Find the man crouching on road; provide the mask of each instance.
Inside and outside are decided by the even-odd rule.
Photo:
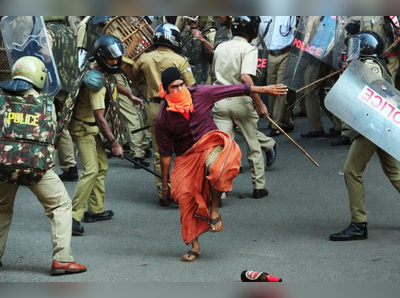
[[[156,138],[161,158],[163,200],[167,203],[171,195],[179,205],[183,240],[188,245],[192,245],[192,249],[182,256],[181,260],[185,262],[193,262],[200,254],[199,235],[205,232],[219,232],[225,229],[218,209],[222,193],[229,193],[232,189],[232,184],[239,171],[241,152],[239,146],[226,133],[219,131],[214,123],[210,114],[214,103],[225,98],[254,93],[264,93],[276,96],[286,95],[287,87],[283,85],[275,85],[259,87],[248,84],[236,85],[226,85],[200,86],[186,87],[181,74],[175,67],[167,68],[161,75],[162,79],[159,96],[166,99],[156,119]],[[175,151],[176,157],[171,174],[171,189],[168,184],[168,179],[172,156]]]

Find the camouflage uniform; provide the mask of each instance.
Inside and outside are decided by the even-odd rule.
[[[0,29],[0,81],[6,81],[11,79],[11,72],[7,56],[5,49],[4,41],[1,32],[1,27]],[[1,16],[0,19],[1,21]]]
[[[192,37],[191,30],[190,28],[183,31],[181,35],[182,41],[182,55],[188,58],[189,64],[191,65],[193,74],[196,80],[196,84],[200,85],[211,84],[211,78],[209,81],[210,64],[212,61],[212,57],[209,55],[207,53],[202,42],[197,39]],[[207,40],[213,44],[216,31],[214,28],[210,28],[201,31],[202,33],[206,40]]]
[[[52,21],[46,23],[49,38],[49,42],[52,49],[58,72],[61,83],[61,87],[59,92],[55,97],[55,102],[58,114],[60,112],[70,92],[72,91],[73,85],[79,75],[77,46],[74,31],[63,22],[65,21],[59,22]],[[67,128],[62,133],[58,147],[58,156],[60,167],[63,172],[67,172],[71,168],[76,168],[76,163],[72,139]]]
[[[226,28],[225,26],[222,27],[217,30],[217,31],[215,35],[214,42],[214,49],[218,47],[217,46],[223,42],[225,42],[231,40],[233,37],[231,30]]]
[[[110,120],[113,133],[120,141],[122,128],[119,122],[118,114],[117,89],[117,84],[115,75],[110,74],[103,72],[98,66],[96,62],[90,63],[86,63],[86,69],[81,75],[76,82],[73,90],[65,105],[59,126],[57,130],[58,135],[66,125],[69,129],[73,140],[76,144],[84,169],[83,173],[78,182],[75,191],[73,199],[73,217],[76,221],[80,222],[86,207],[88,212],[96,214],[104,212],[104,207],[105,187],[104,182],[108,169],[108,161],[100,134],[100,130],[96,123],[93,111],[103,109],[107,111],[107,116]],[[97,92],[89,90],[87,86],[83,83],[85,75],[92,70],[97,70],[103,73],[104,79],[104,86]]]
[[[61,262],[69,262],[73,261],[70,244],[72,226],[71,201],[64,185],[52,169],[54,165],[54,149],[55,113],[52,107],[53,99],[39,94],[35,90],[31,89],[18,96],[0,92],[0,149],[2,153],[0,161],[0,260],[4,254],[7,238],[13,214],[13,208],[16,194],[20,185],[26,185],[37,197],[51,221],[51,231],[53,247],[53,260]],[[27,138],[31,142],[26,142]]]

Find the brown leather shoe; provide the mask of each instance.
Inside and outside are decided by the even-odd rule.
[[[269,193],[268,190],[264,189],[254,189],[253,194],[253,198],[256,199],[260,199],[264,197],[268,196]]]
[[[88,270],[85,266],[78,264],[74,262],[64,263],[56,261],[53,261],[52,265],[51,274],[54,275],[59,275],[70,274],[86,272]]]

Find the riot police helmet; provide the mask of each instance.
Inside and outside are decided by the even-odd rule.
[[[165,23],[160,25],[155,29],[155,31],[153,35],[153,41],[155,46],[166,46],[172,49],[177,52],[181,52],[181,40],[180,33],[181,33],[178,27],[169,23]]]
[[[122,62],[122,58],[124,53],[124,46],[120,39],[115,36],[111,35],[101,35],[95,42],[93,46],[94,60],[99,64],[100,68],[106,71],[106,72],[115,74],[121,71]],[[110,64],[107,60],[117,60],[117,64]]]
[[[47,76],[47,69],[45,65],[39,58],[32,56],[25,56],[18,59],[13,65],[11,71],[11,80],[21,85],[17,88],[21,90],[13,90],[16,91],[21,91],[22,85],[26,85],[23,89],[27,90],[34,87],[38,90],[42,90],[46,82]]]
[[[345,43],[347,47],[347,55],[349,61],[349,56],[353,55],[361,57],[369,57],[382,58],[384,50],[384,44],[381,37],[375,32],[371,31],[362,31],[355,34],[351,35],[346,38]],[[355,60],[353,59],[350,58],[350,60]]]
[[[232,24],[231,26],[232,30],[232,34],[235,36],[246,36],[251,38],[252,39],[256,38],[258,34],[259,30],[259,26],[261,22],[261,20],[259,16],[234,16],[232,19]]]

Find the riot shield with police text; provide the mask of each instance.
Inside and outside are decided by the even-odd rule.
[[[332,58],[332,53],[335,35],[336,25],[336,16],[307,16],[301,18],[292,47],[296,50],[307,52],[318,59],[327,64],[331,64]]]
[[[60,89],[60,81],[52,52],[46,32],[46,27],[42,16],[4,16],[1,21],[1,25],[4,42],[10,66],[10,67],[20,58],[26,56],[34,56],[40,59],[45,65],[48,71],[47,80],[42,91],[42,92],[50,95],[54,95],[58,93]]]
[[[291,90],[297,90],[306,85],[313,82],[319,78],[321,62],[331,65],[333,52],[333,48],[335,33],[336,21],[335,17],[327,16],[306,16],[301,18],[293,43],[291,47],[289,61],[284,74],[284,82]]]
[[[400,103],[400,92],[369,67],[357,60],[352,62],[328,94],[325,100],[325,104],[327,109],[354,129],[375,144],[400,161],[400,111],[399,107]]]

